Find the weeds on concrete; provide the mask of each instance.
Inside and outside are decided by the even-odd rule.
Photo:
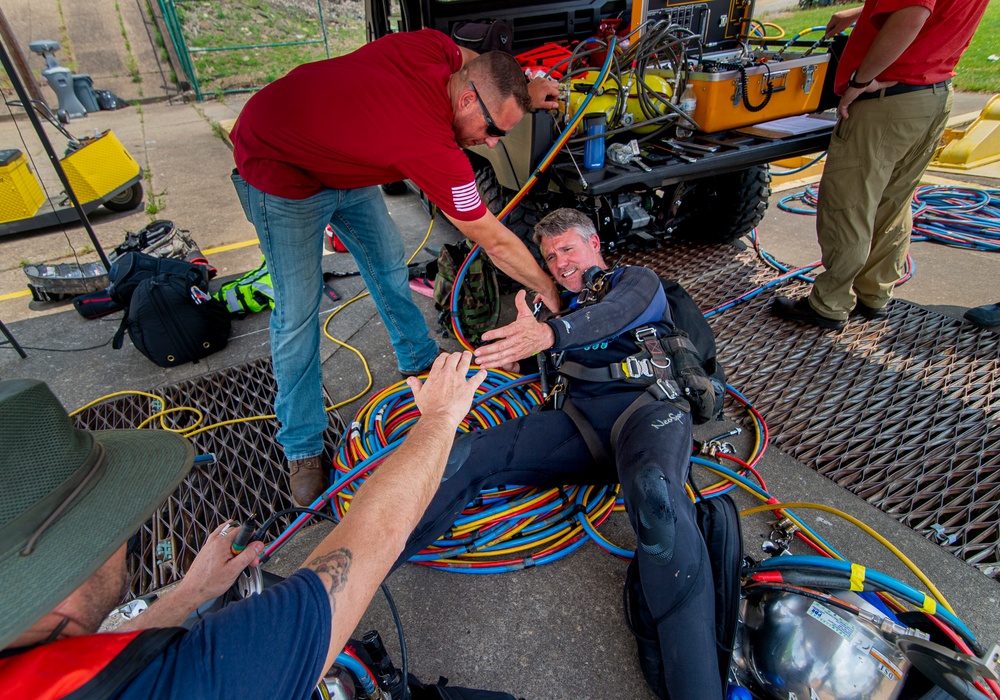
[[[142,82],[138,61],[132,49],[121,12],[119,2],[116,1],[114,7],[118,19],[121,35],[123,39],[126,52],[126,68],[131,78],[132,82],[137,84]],[[142,96],[142,91],[140,86],[139,91],[140,99]]]
[[[156,192],[153,186],[153,176],[151,168],[147,166],[143,170],[143,178],[146,183],[145,191],[146,199],[145,211],[150,217],[154,217],[166,207],[166,190]]]
[[[223,129],[219,123],[215,121],[209,120],[214,136],[224,142],[227,142],[227,138],[225,133]]]
[[[69,40],[67,25],[64,16],[62,2],[58,1],[56,2],[59,18],[60,45],[63,52],[63,59],[60,63],[68,68],[74,73],[78,73],[78,67],[72,50],[72,46]]]

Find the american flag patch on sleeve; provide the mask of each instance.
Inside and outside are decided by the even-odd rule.
[[[451,188],[455,209],[460,212],[472,211],[476,209],[481,205],[481,200],[474,181],[467,184]]]

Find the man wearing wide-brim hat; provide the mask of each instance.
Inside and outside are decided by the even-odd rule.
[[[421,416],[406,440],[363,485],[341,523],[312,552],[303,568],[281,583],[202,619],[189,631],[177,627],[196,608],[224,592],[246,566],[255,564],[263,545],[256,541],[235,557],[229,547],[236,530],[217,529],[192,564],[185,580],[121,630],[97,635],[98,627],[127,591],[126,542],[173,491],[193,465],[193,450],[187,439],[161,430],[84,431],[76,428],[46,385],[34,380],[0,381],[0,682],[5,698],[118,697],[306,698],[340,652],[438,486],[458,424],[464,418],[485,371],[466,379],[472,354],[439,355],[425,383],[409,378]]]

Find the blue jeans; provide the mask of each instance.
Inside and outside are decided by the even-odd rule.
[[[328,189],[306,199],[294,200],[267,194],[248,184],[234,171],[232,178],[248,221],[254,224],[271,277],[276,302],[269,322],[273,364],[278,389],[274,408],[281,426],[277,435],[288,461],[319,455],[323,449],[322,435],[328,425],[323,402],[320,357],[320,325],[318,317],[322,296],[322,276],[323,230],[329,222],[358,264],[359,270],[387,330],[401,371],[417,371],[430,365],[438,353],[437,344],[431,340],[422,314],[411,298],[402,239],[390,217],[378,186],[351,190]]]

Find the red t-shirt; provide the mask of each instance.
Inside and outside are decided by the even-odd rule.
[[[848,41],[837,70],[835,92],[842,95],[846,89],[849,78],[860,65],[889,14],[904,8],[915,6],[928,8],[931,13],[917,36],[896,61],[878,76],[878,80],[893,81],[913,85],[930,85],[951,78],[954,74],[954,68],[973,36],[989,0],[867,0]]]
[[[449,77],[462,67],[462,53],[452,40],[439,31],[423,30],[388,35],[347,55],[303,65],[262,89],[247,102],[231,133],[236,164],[241,176],[255,187],[270,194],[291,199],[306,199],[325,188],[352,189],[408,179],[413,180],[444,213],[459,220],[477,220],[487,212],[478,194],[469,160],[454,139],[452,106],[447,88]]]

